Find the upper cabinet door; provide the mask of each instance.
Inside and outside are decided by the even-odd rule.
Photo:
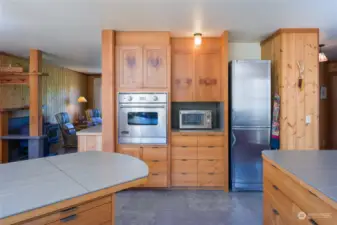
[[[221,101],[221,59],[220,50],[218,51],[206,52],[202,52],[196,53],[195,67],[196,83],[196,101]]]
[[[144,81],[143,84],[144,88],[166,88],[167,86],[168,80],[167,82],[168,77],[167,68],[167,47],[151,47],[145,46],[143,52],[144,72],[143,77]]]
[[[119,87],[122,88],[141,88],[143,83],[142,74],[142,48],[137,46],[121,46],[117,48],[118,57],[117,55],[117,76],[119,79]]]
[[[172,101],[181,102],[194,101],[194,59],[193,52],[173,52],[172,55]]]

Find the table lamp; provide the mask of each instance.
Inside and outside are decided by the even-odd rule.
[[[87,103],[87,101],[85,97],[81,96],[80,96],[77,101],[79,102],[77,103]],[[79,115],[78,119],[79,123],[82,123],[84,119],[84,116],[81,116],[80,112]]]

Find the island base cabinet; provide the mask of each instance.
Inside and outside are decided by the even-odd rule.
[[[34,218],[18,224],[20,225],[68,225],[114,225],[114,194],[101,198],[97,199],[77,205],[74,205],[38,218]]]
[[[321,198],[321,197],[309,190],[309,186],[305,185],[294,176],[290,176],[284,171],[268,161],[264,160],[263,163],[264,189],[264,225],[274,224],[299,225],[303,224],[308,225],[337,225],[337,211]]]

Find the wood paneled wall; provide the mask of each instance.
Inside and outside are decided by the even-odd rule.
[[[87,102],[87,107],[92,109],[93,107],[94,109],[94,79],[97,78],[101,78],[101,75],[88,75],[87,88],[87,98],[88,104]]]
[[[323,121],[320,128],[322,128],[321,134],[324,135],[326,132],[328,144],[327,149],[336,149],[337,147],[337,104],[335,104],[337,101],[337,61],[330,61],[323,64],[325,68],[320,70],[320,73],[325,73],[319,75],[324,77],[322,83],[327,82],[328,86],[327,85],[328,91],[327,95],[328,99],[326,100],[321,100],[322,111],[323,115],[322,114],[321,120]],[[328,118],[324,118],[325,115]]]
[[[318,29],[281,29],[261,43],[262,59],[267,59],[272,60],[273,64],[272,69],[272,87],[273,93],[278,92],[281,98],[280,115],[280,148],[283,150],[291,150],[295,149],[302,150],[310,150],[319,149],[319,107],[318,48]],[[304,87],[302,91],[298,86],[298,82],[299,74],[298,63],[304,66]],[[306,116],[311,116],[311,124],[306,124]]]
[[[44,119],[50,122],[56,123],[55,114],[62,112],[68,112],[70,117],[72,120],[76,119],[79,113],[83,114],[88,105],[84,104],[81,104],[76,101],[79,96],[87,96],[87,76],[83,74],[64,68],[48,64],[43,61],[42,68],[42,72],[48,73],[49,76],[41,78],[42,98],[42,102],[44,110]],[[29,87],[24,85],[0,85],[0,108],[9,108],[18,107],[26,105],[29,105]],[[29,60],[19,57],[12,56],[4,54],[0,54],[0,64],[19,64],[24,67],[25,71],[28,71],[29,67]],[[28,115],[29,111],[15,112],[13,116],[18,117]]]

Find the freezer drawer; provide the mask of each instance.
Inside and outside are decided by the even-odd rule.
[[[264,150],[270,149],[270,128],[236,128],[232,129],[231,140],[231,187],[233,191],[258,191],[262,190],[263,179],[262,168],[262,159],[261,152]]]

